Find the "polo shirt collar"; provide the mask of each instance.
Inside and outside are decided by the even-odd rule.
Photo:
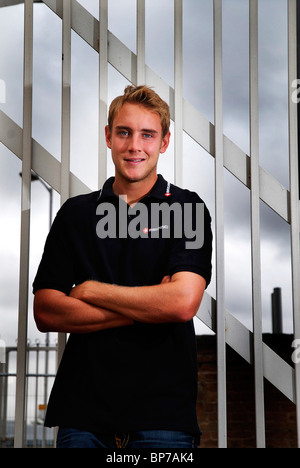
[[[164,179],[162,175],[159,174],[156,182],[153,188],[147,197],[151,197],[161,199],[165,199],[166,196],[170,196],[166,194],[168,193],[172,193],[170,191],[170,184]]]
[[[99,195],[98,200],[103,200],[108,198],[112,198],[116,197],[116,196],[113,191],[112,185],[113,185],[115,178],[113,177],[109,177],[111,178],[107,179],[103,186],[103,187],[100,191]]]
[[[170,188],[170,184],[164,179],[162,175],[158,174],[158,178],[154,186],[151,191],[146,198],[150,198],[165,199],[171,195]],[[99,194],[98,200],[102,200],[110,198],[118,197],[114,194],[112,186],[114,182],[115,178],[111,176],[104,184],[102,189]]]

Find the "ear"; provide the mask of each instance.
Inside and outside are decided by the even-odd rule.
[[[106,143],[108,148],[111,149],[111,134],[108,124],[105,128],[105,133]]]
[[[170,139],[171,135],[170,130],[165,136],[162,141],[160,152],[161,154],[166,152],[167,149],[169,145],[170,141]]]

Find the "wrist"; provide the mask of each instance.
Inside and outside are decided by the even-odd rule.
[[[91,281],[85,281],[85,282],[78,285],[74,287],[73,288],[70,293],[69,296],[79,300],[81,300],[85,302],[90,302],[91,293],[91,289],[90,285]]]

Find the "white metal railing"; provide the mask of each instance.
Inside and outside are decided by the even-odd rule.
[[[37,340],[34,344],[28,342],[26,348],[26,389],[24,403],[25,412],[24,437],[24,446],[33,448],[44,447],[42,448],[55,446],[55,433],[54,428],[51,429],[43,427],[43,423],[45,415],[48,399],[50,389],[55,377],[54,373],[49,372],[49,361],[55,362],[55,358],[57,353],[57,346],[50,346],[46,341],[45,346]],[[15,395],[14,388],[17,375],[15,369],[15,356],[17,353],[17,347],[9,347],[5,349],[5,356],[4,363],[0,364],[0,448],[8,448],[12,447],[14,440],[14,434],[15,422],[13,408],[13,400],[15,400]]]
[[[62,122],[61,163],[32,138],[32,68],[33,0],[25,0],[24,19],[24,116],[22,129],[0,110],[0,140],[15,155],[22,160],[22,176],[21,240],[18,346],[15,447],[23,446],[26,367],[26,357],[28,294],[28,262],[30,231],[30,174],[31,168],[61,195],[61,203],[70,196],[91,190],[80,179],[70,172],[70,138],[71,28],[99,54],[99,129],[103,129],[106,122],[108,94],[108,62],[133,84],[144,83],[155,87],[157,91],[170,105],[172,117],[175,123],[175,182],[181,186],[183,168],[182,153],[183,143],[182,136],[184,131],[215,158],[216,265],[217,291],[215,300],[206,294],[198,314],[199,318],[217,333],[218,353],[218,411],[219,447],[227,447],[226,370],[226,342],[255,367],[256,423],[257,447],[265,447],[265,420],[263,382],[264,377],[274,384],[280,391],[296,404],[297,414],[298,444],[300,448],[300,369],[297,363],[293,369],[262,342],[262,330],[259,203],[261,199],[291,226],[293,285],[293,303],[295,339],[300,339],[300,280],[298,172],[297,111],[296,104],[291,100],[292,84],[297,77],[296,62],[296,0],[288,0],[289,80],[290,190],[285,189],[278,181],[259,166],[258,130],[258,0],[249,0],[250,62],[249,72],[250,94],[250,157],[246,154],[223,134],[222,49],[222,0],[212,0],[214,8],[214,69],[215,120],[213,124],[206,119],[189,103],[183,99],[182,72],[183,61],[182,32],[183,17],[181,0],[174,0],[174,69],[175,85],[174,90],[145,64],[145,0],[137,0],[137,54],[133,53],[115,36],[108,30],[108,0],[99,0],[99,22],[77,0],[44,0],[45,4],[62,20],[63,37],[62,42],[63,64],[62,87]],[[224,168],[228,169],[238,180],[250,190],[251,200],[251,224],[253,320],[253,334],[225,309],[224,226]],[[106,147],[103,132],[99,131],[98,181],[100,187],[107,176]],[[64,336],[60,336],[59,347],[62,352],[64,344]]]

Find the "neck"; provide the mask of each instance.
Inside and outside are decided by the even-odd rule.
[[[123,195],[127,197],[127,201],[128,205],[133,206],[146,196],[152,189],[156,182],[158,177],[156,174],[155,178],[151,178],[151,180],[144,180],[135,182],[131,182],[119,180],[117,175],[113,184],[113,191],[118,197]]]

